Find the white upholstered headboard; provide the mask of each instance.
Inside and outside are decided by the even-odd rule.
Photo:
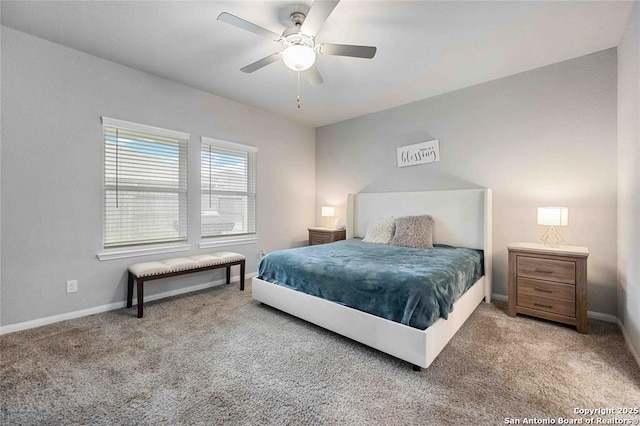
[[[349,194],[348,211],[353,211],[353,221],[349,216],[347,231],[350,237],[364,237],[369,223],[378,216],[389,216],[398,217],[414,215],[430,215],[434,218],[435,224],[433,237],[434,243],[447,244],[455,246],[480,249],[484,248],[485,193],[490,190],[484,189],[473,189],[469,190],[451,190],[416,192],[398,192]]]
[[[436,243],[484,250],[485,264],[485,275],[488,281],[488,299],[490,301],[492,261],[492,194],[489,188],[480,189],[446,190],[417,192],[397,192],[349,194],[347,204],[347,238],[364,237],[369,222],[377,216],[389,216],[398,217],[414,215],[431,215],[435,222],[433,238]]]

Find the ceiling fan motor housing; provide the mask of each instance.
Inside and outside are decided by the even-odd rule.
[[[283,32],[283,37],[282,42],[285,48],[290,46],[297,45],[307,46],[314,49],[315,43],[314,37],[306,35],[300,32],[299,32],[298,28],[289,28]]]
[[[294,12],[290,15],[290,19],[295,26],[300,27],[304,21],[306,17],[305,13],[299,12]]]
[[[288,28],[283,31],[281,41],[285,48],[296,45],[299,45],[309,47],[313,49],[315,46],[315,41],[313,36],[309,36],[299,31],[306,17],[305,13],[299,12],[293,12],[290,16],[291,21],[295,26]]]

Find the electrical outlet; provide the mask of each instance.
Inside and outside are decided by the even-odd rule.
[[[74,293],[78,291],[78,284],[77,280],[70,280],[66,282],[66,292],[67,294],[72,293]]]

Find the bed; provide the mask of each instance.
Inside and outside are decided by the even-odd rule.
[[[491,266],[492,240],[491,189],[478,189],[416,192],[374,193],[349,194],[347,201],[347,241],[333,243],[315,248],[327,251],[338,259],[354,247],[379,245],[361,243],[359,239],[365,235],[369,223],[375,218],[381,216],[392,216],[397,217],[428,214],[434,218],[435,224],[433,235],[435,253],[437,249],[463,251],[451,248],[464,248],[469,251],[481,253],[481,276],[465,286],[466,290],[457,291],[451,312],[443,312],[428,320],[414,320],[401,311],[388,313],[386,307],[358,308],[350,307],[351,301],[327,300],[327,295],[337,287],[334,278],[329,275],[317,274],[310,279],[312,288],[306,293],[284,283],[270,282],[273,278],[254,278],[252,284],[252,296],[256,300],[413,364],[415,368],[425,368],[429,366],[482,300],[491,301]],[[349,279],[351,283],[358,281],[351,275]],[[294,250],[309,250],[315,247]],[[419,306],[410,308],[420,310]]]

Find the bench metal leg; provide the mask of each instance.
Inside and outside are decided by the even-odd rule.
[[[226,269],[226,283],[228,284],[230,283],[231,273],[231,266],[227,266]]]
[[[243,259],[240,264],[240,290],[243,291],[244,291],[245,283],[245,262]]]
[[[131,308],[132,306],[133,291],[134,281],[134,275],[129,272],[128,275],[128,280],[127,301],[127,308]]]
[[[143,297],[144,291],[143,287],[144,285],[144,281],[138,278],[137,283],[137,317],[142,319],[143,315]]]

